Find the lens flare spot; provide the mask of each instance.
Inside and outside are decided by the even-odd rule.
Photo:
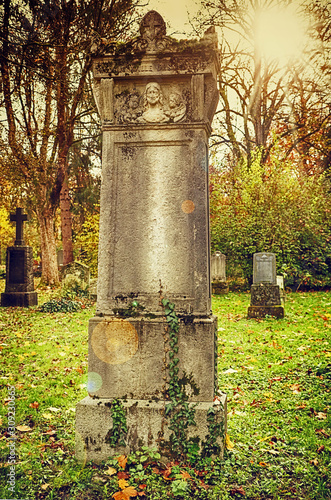
[[[195,208],[195,204],[190,200],[186,200],[182,203],[181,207],[183,212],[187,214],[191,213],[193,212]]]
[[[98,358],[108,364],[122,364],[126,362],[134,356],[138,349],[138,335],[136,330],[131,323],[126,320],[118,319],[115,318],[110,321],[105,321],[101,322],[94,328],[91,341],[93,350]]]
[[[87,389],[88,393],[93,393],[97,391],[101,388],[103,381],[102,383],[102,379],[101,375],[95,372],[89,372],[88,374]]]

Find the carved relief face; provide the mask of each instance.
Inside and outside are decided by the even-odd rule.
[[[169,107],[172,109],[178,107],[181,103],[181,99],[179,95],[174,93],[171,93],[169,97]]]
[[[151,84],[146,90],[146,98],[148,103],[152,105],[153,105],[157,104],[160,100],[160,91],[157,85],[155,84]]]
[[[135,108],[136,110],[139,106],[139,97],[136,95],[132,95],[129,101],[129,107],[134,110]]]

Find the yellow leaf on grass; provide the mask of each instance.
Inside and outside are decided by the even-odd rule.
[[[226,447],[228,450],[232,450],[234,448],[234,444],[231,442],[230,437],[227,433],[226,435],[225,442]]]
[[[291,391],[292,389],[293,394],[299,394],[300,392],[300,385],[298,384],[294,384],[290,386]]]
[[[118,484],[120,489],[121,488],[122,490],[128,487],[129,485],[129,483],[124,479],[119,479]]]
[[[326,419],[327,418],[327,414],[323,412],[319,412],[316,414],[316,418],[322,420],[322,419]]]
[[[28,427],[30,426],[24,425],[19,425],[15,428],[19,431],[22,432],[27,432],[32,431],[32,428]]]
[[[120,491],[113,494],[113,498],[116,500],[128,500],[132,497],[136,497],[138,493],[131,485],[130,487],[126,488],[125,489]]]
[[[122,455],[116,458],[116,459],[118,462],[120,467],[125,468],[126,466],[127,460],[128,460],[126,456],[124,455]]]
[[[53,415],[49,413],[44,413],[43,412],[42,417],[48,419],[52,419],[53,417]]]
[[[113,475],[117,472],[115,468],[111,467],[110,466],[106,472],[105,470],[105,474],[112,476]]]
[[[44,483],[46,484],[42,484],[41,487],[44,491],[45,490],[48,488],[49,484],[50,483]]]

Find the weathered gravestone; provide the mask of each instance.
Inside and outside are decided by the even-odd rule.
[[[38,301],[37,294],[34,290],[33,265],[33,252],[31,247],[25,245],[23,234],[23,223],[28,220],[27,214],[23,214],[22,208],[17,208],[15,214],[10,214],[10,220],[16,223],[16,239],[13,247],[8,247],[6,255],[6,283],[5,292],[1,294],[1,306],[6,307],[16,306],[25,307],[36,305]]]
[[[63,262],[64,254],[63,249],[61,249],[57,251],[57,264],[59,268],[62,268],[63,264]]]
[[[217,79],[218,65],[217,41],[214,33],[208,32],[201,41],[176,41],[166,35],[165,23],[158,13],[151,11],[141,21],[140,36],[119,47],[111,44],[93,62],[95,97],[102,122],[103,144],[98,273],[97,314],[89,323],[88,396],[76,406],[76,455],[79,461],[92,460],[99,461],[117,453],[133,451],[143,445],[157,448],[165,455],[171,455],[170,413],[165,412],[169,402],[169,383],[174,381],[174,370],[170,373],[169,365],[180,367],[178,375],[182,385],[191,381],[196,390],[189,391],[189,402],[197,404],[195,411],[196,426],[189,426],[189,434],[202,443],[209,439],[222,454],[226,419],[226,396],[217,396],[217,318],[211,314],[211,299],[208,182],[208,140],[211,130],[211,123],[218,101]],[[179,322],[178,345],[170,342],[162,296],[174,303]],[[122,445],[114,440],[120,428],[114,398],[120,398],[124,407],[127,430]],[[170,360],[168,350],[179,351]],[[212,436],[210,432],[211,419],[215,425]]]
[[[280,291],[280,295],[281,301],[284,307],[285,303],[286,296],[285,294],[284,277],[281,275],[277,275],[276,280],[277,280],[277,284],[279,287]]]
[[[221,294],[228,293],[229,289],[226,279],[226,256],[220,252],[217,251],[212,254],[211,259],[211,267],[212,289],[212,294]]]
[[[74,261],[69,263],[64,266],[62,266],[61,273],[63,281],[67,276],[74,276],[80,281],[87,287],[90,285],[90,271],[89,266],[78,261]]]
[[[279,285],[277,284],[276,269],[276,259],[275,254],[262,252],[254,254],[253,259],[253,283],[251,287],[251,303],[248,309],[248,318],[255,318],[264,317],[267,315],[274,316],[280,318],[284,318],[284,308],[282,304],[280,289]]]

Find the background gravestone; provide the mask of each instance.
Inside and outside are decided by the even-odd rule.
[[[267,315],[274,316],[280,318],[284,318],[284,311],[283,302],[281,299],[281,293],[279,285],[277,284],[276,267],[276,259],[275,254],[261,252],[253,255],[253,283],[251,287],[251,303],[248,309],[248,318],[253,318],[264,317]]]
[[[59,268],[62,268],[63,266],[63,258],[64,254],[63,249],[61,249],[57,251],[57,264]]]
[[[38,301],[37,294],[34,290],[33,259],[33,252],[31,247],[25,245],[23,234],[23,223],[28,220],[27,214],[23,214],[22,208],[17,208],[16,213],[10,215],[10,220],[16,223],[16,239],[13,247],[8,247],[6,255],[6,281],[5,292],[1,294],[1,306],[6,307],[16,306],[27,307],[37,305]]]
[[[277,275],[276,279],[277,281],[277,285],[279,286],[280,292],[280,296],[283,307],[285,304],[285,298],[286,298],[285,294],[284,277],[281,275]]]
[[[220,252],[217,251],[212,254],[211,259],[211,268],[212,290],[212,294],[219,294],[228,293],[229,289],[226,279],[226,256]]]
[[[88,288],[90,284],[90,271],[89,266],[80,262],[76,261],[69,263],[64,266],[62,266],[61,271],[62,278],[63,280],[68,276],[74,276],[80,281],[85,284]]]
[[[211,122],[218,103],[217,77],[218,69],[217,39],[211,31],[200,41],[178,41],[166,36],[165,22],[157,12],[151,11],[142,19],[139,36],[119,47],[110,43],[94,60],[94,93],[102,123],[103,140],[99,243],[97,302],[96,317],[89,321],[89,341],[88,396],[76,406],[76,455],[79,461],[90,460],[100,461],[119,452],[129,453],[143,445],[159,448],[162,453],[168,448],[170,431],[165,413],[167,380],[166,324],[160,298],[164,296],[175,304],[180,320],[178,347],[179,375],[183,380],[193,377],[200,393],[190,393],[190,401],[196,403],[196,427],[192,427],[191,435],[202,442],[208,434],[208,415],[213,413],[217,422],[226,430],[226,398],[217,396],[217,319],[211,312],[208,164],[208,138],[211,132]],[[122,398],[128,429],[125,447],[110,446],[108,437],[113,425],[111,405],[114,398]],[[224,443],[222,437],[212,437],[222,450]]]

